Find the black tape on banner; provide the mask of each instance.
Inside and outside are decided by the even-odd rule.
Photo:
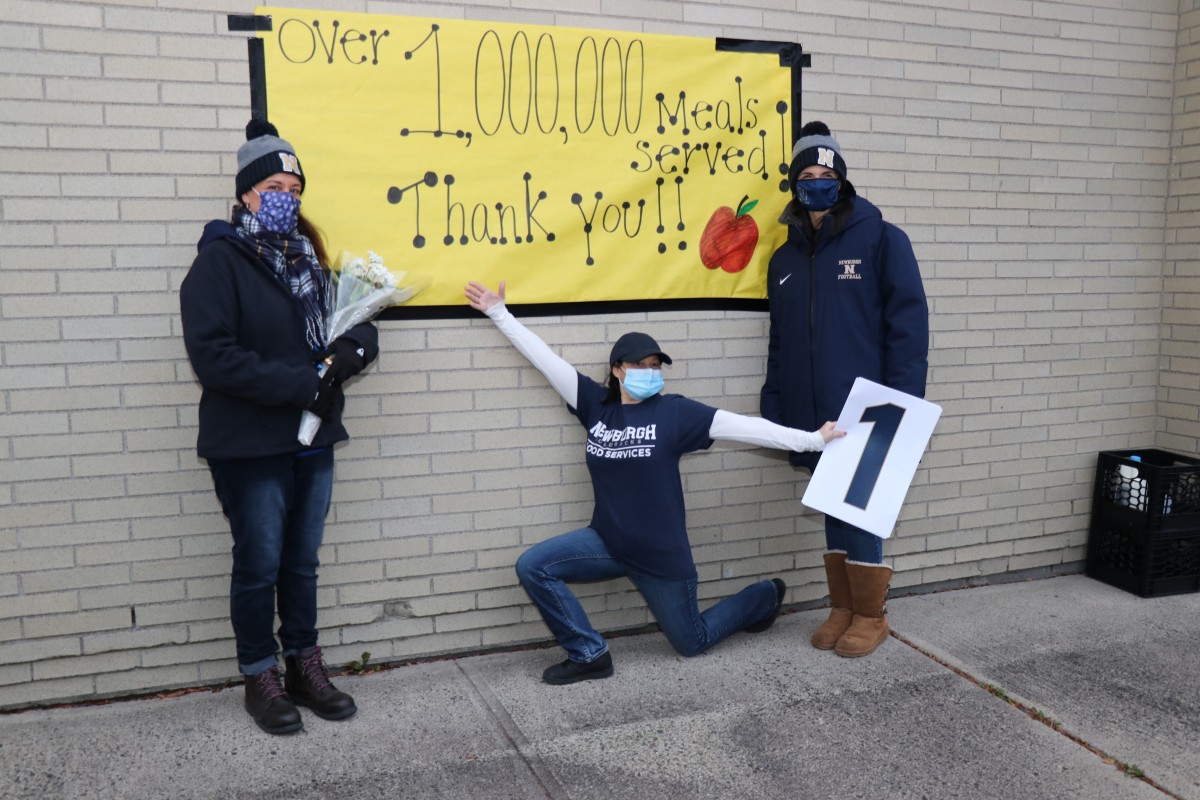
[[[262,39],[257,37],[247,39],[250,82],[251,115],[253,119],[268,120],[267,93],[265,67],[264,43]]]
[[[690,298],[667,300],[638,300],[590,301],[565,303],[507,304],[508,308],[518,317],[561,316],[588,314],[643,313],[655,311],[737,311],[766,312],[768,308],[767,300],[720,298]],[[464,304],[460,306],[412,306],[404,305],[389,307],[380,314],[378,319],[386,320],[467,319],[480,317],[480,313]]]
[[[264,43],[260,37],[249,37],[248,42],[248,58],[251,110],[251,118],[264,120],[268,119]],[[271,16],[229,14],[227,18],[228,30],[232,32],[261,32],[273,30],[273,20]]]
[[[229,14],[227,17],[228,30],[232,32],[249,31],[249,32],[272,31],[272,16],[242,15]]]

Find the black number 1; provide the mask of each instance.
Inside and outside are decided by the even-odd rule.
[[[872,429],[844,499],[846,503],[865,510],[878,480],[881,470],[901,422],[906,412],[904,408],[888,403],[883,405],[874,406],[864,409],[859,421],[873,423]]]

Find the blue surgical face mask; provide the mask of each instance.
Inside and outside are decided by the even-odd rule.
[[[625,368],[626,377],[621,383],[625,391],[634,399],[640,401],[650,398],[659,393],[664,388],[664,383],[661,369],[639,368]]]
[[[260,199],[259,209],[255,214],[262,226],[272,232],[279,234],[289,234],[297,227],[299,210],[301,202],[300,198],[288,192],[274,191],[259,192],[255,190]]]
[[[831,178],[823,178],[797,181],[795,185],[797,202],[806,210],[815,211],[828,210],[836,203],[840,195],[840,180]]]

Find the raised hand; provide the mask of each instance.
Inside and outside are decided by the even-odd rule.
[[[482,284],[471,280],[465,288],[465,295],[469,304],[473,309],[483,312],[496,305],[505,301],[506,281],[500,281],[498,293],[492,291]]]

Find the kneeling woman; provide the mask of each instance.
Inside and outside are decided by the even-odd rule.
[[[470,306],[485,313],[518,350],[545,376],[587,430],[586,461],[593,484],[595,507],[590,525],[534,545],[519,558],[516,567],[520,582],[569,658],[544,670],[543,681],[554,685],[608,677],[614,672],[607,642],[593,627],[567,584],[628,577],[639,590],[671,645],[683,656],[699,655],[736,631],[762,632],[771,626],[782,604],[786,587],[781,578],[759,581],[701,613],[697,603],[697,575],[688,540],[679,459],[685,453],[708,448],[716,438],[793,451],[821,450],[830,439],[845,435],[828,422],[817,432],[806,432],[716,409],[676,394],[662,395],[661,365],[672,361],[649,335],[633,332],[622,335],[612,349],[605,386],[583,376],[512,316],[504,305],[505,283],[500,283],[499,294],[474,281],[464,289]]]

